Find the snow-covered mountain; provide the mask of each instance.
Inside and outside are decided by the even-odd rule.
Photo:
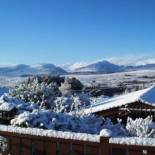
[[[155,63],[149,63],[153,61],[147,61],[143,62],[142,60],[140,63],[140,60],[135,63],[124,64],[123,60],[120,59],[120,63],[105,60],[93,62],[91,63],[85,62],[70,64],[65,65],[61,66],[64,69],[68,72],[77,73],[112,73],[126,71],[130,71],[147,70],[154,70],[155,68]],[[123,64],[121,64],[122,61]]]
[[[68,69],[71,72],[81,72],[79,73],[84,72],[99,73],[110,73],[124,71],[124,67],[122,66],[116,65],[104,60],[102,61],[100,61],[92,63],[85,63],[87,64],[80,63],[82,64],[78,63],[78,64],[76,63],[69,66],[68,67],[67,71]]]
[[[110,73],[123,71],[123,68],[122,67],[111,63],[107,61],[101,61],[91,64],[87,65],[87,66],[76,69],[77,72],[95,72]]]
[[[91,63],[85,62],[77,62],[75,63],[70,63],[62,65],[61,66],[63,69],[69,72],[75,72],[77,68],[78,69],[84,67],[90,64]]]
[[[65,74],[66,72],[65,70],[52,64],[43,64],[35,65],[31,65],[19,64],[21,65],[8,66],[4,67],[4,66],[2,67],[1,65],[0,70],[0,76],[17,76],[30,75],[45,74]]]
[[[144,70],[155,70],[155,64],[145,64],[145,65],[131,66],[125,66],[125,70],[127,71],[131,71]]]
[[[118,63],[114,63],[110,61],[104,60],[100,60],[102,61],[90,62],[83,62],[75,63],[71,64],[61,65],[61,67],[56,66],[52,64],[48,64],[30,65],[25,65],[25,64],[6,66],[0,66],[0,76],[18,76],[29,75],[48,74],[52,74],[57,75],[69,73],[81,73],[79,74],[85,73],[83,74],[92,73],[111,73],[127,71],[147,70],[155,70],[155,63],[149,64],[151,63],[145,64],[143,65],[143,62],[141,62],[142,65],[119,65]],[[151,62],[153,61],[148,61]]]

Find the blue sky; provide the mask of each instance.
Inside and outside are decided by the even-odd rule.
[[[0,64],[18,64],[25,63],[30,64],[43,63],[48,63],[61,64],[70,62],[85,61],[95,61],[93,60],[114,57],[138,57],[140,56],[155,57],[155,0],[0,0]]]

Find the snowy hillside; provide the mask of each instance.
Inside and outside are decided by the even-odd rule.
[[[65,69],[71,72],[85,72],[100,73],[105,73],[118,72],[123,71],[123,67],[121,66],[116,65],[111,63],[107,61],[96,61],[98,62],[88,63],[77,63],[69,65],[63,66]]]
[[[75,72],[77,68],[78,69],[84,67],[90,64],[91,63],[85,62],[77,62],[75,63],[70,63],[62,65],[61,66],[62,68],[68,72]]]
[[[123,59],[120,59],[118,63],[118,60],[104,60],[92,62],[81,62],[70,64],[62,65],[61,67],[68,72],[77,73],[108,73],[112,73],[126,71],[131,71],[148,70],[154,70],[155,68],[155,63],[152,61],[146,61],[142,60],[140,63],[140,59],[137,63],[132,62],[125,64]]]
[[[87,66],[76,69],[76,72],[96,72],[109,73],[123,71],[123,68],[122,67],[111,63],[107,61],[101,61],[94,63]]]
[[[44,74],[65,74],[66,72],[66,71],[59,67],[54,66],[56,65],[50,64],[44,64],[34,65],[30,66],[30,65],[21,64],[19,65],[10,66],[4,67],[0,67],[0,76],[16,76],[29,75]]]
[[[155,70],[140,70],[142,71],[125,72],[116,73],[106,74],[102,74],[80,75],[74,75],[76,74],[68,75],[65,76],[69,77],[74,77],[80,80],[83,84],[88,86],[101,84],[107,87],[115,87],[121,84],[130,86],[131,88],[135,85],[145,84],[145,83],[149,85],[147,86],[153,85],[151,84],[155,83]]]

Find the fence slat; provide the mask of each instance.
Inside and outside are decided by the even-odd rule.
[[[76,144],[72,144],[72,155],[84,155],[84,145]]]
[[[34,141],[33,144],[33,150],[35,154],[39,155],[43,155],[44,153],[44,145],[42,141]]]
[[[60,154],[58,155],[71,155],[71,144],[69,143],[60,143],[60,148],[59,146],[60,152]]]
[[[46,141],[48,142],[45,142],[45,147],[46,155],[56,155],[56,150],[57,146],[56,143],[50,141]]]
[[[124,148],[112,148],[111,151],[111,155],[126,155],[127,153],[126,154],[127,150]]]
[[[85,154],[88,155],[99,155],[99,147],[95,146],[87,145],[85,147]]]
[[[20,153],[20,147],[21,149],[20,144],[20,138],[13,137],[11,141],[12,149],[13,155],[19,155]]]
[[[27,139],[22,139],[22,155],[31,155],[31,151],[32,145],[31,144],[31,140]]]
[[[101,150],[100,154],[103,155],[109,155],[110,154],[109,143],[109,138],[107,137],[100,137],[100,150],[101,148],[100,152]]]

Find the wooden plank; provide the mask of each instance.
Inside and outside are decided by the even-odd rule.
[[[59,148],[59,155],[71,155],[71,144],[69,143],[59,143],[60,147]]]
[[[110,152],[109,139],[108,137],[100,137],[100,151],[101,153],[99,154],[104,155],[109,155]]]
[[[124,148],[125,149],[121,148],[112,148],[111,151],[111,155],[126,155],[127,153],[126,149]]]
[[[20,148],[21,150],[20,143],[20,138],[14,137],[12,137],[11,140],[12,150],[12,154],[15,155],[20,155]]]
[[[129,155],[155,155],[155,151],[146,150],[144,149],[140,149],[136,150],[135,148],[135,150],[133,149],[131,150],[129,150]]]
[[[85,154],[88,155],[99,155],[99,146],[95,146],[87,145],[85,147]],[[107,155],[106,153],[105,155]]]
[[[22,142],[22,155],[31,155],[32,145],[31,144],[31,140],[29,139],[24,139],[23,137]]]
[[[44,145],[45,144],[41,141],[33,141],[32,146],[33,148],[32,149],[34,154],[38,155],[42,155],[45,154]]]
[[[45,149],[46,155],[56,155],[57,146],[56,142],[52,142],[49,141],[45,142]]]
[[[142,151],[130,150],[129,149],[128,155],[143,155]],[[148,154],[147,153],[147,155],[148,155]]]
[[[84,155],[84,143],[83,145],[77,144],[72,144],[72,155]]]

